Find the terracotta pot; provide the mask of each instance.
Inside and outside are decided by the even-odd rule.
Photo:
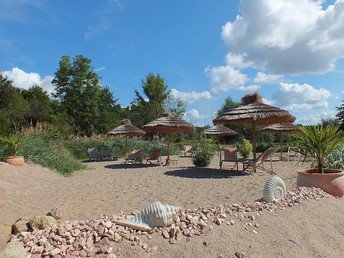
[[[325,174],[317,173],[317,170],[311,169],[304,169],[297,171],[298,173],[297,185],[300,186],[317,187],[334,196],[340,197],[344,197],[344,171],[335,169],[325,169]]]
[[[24,159],[24,157],[22,156],[5,156],[4,158],[4,162],[8,163],[14,166],[23,166],[25,164]]]

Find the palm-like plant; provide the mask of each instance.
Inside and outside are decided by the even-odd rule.
[[[11,155],[16,156],[18,150],[20,146],[24,140],[24,137],[22,136],[8,136],[6,137],[0,137],[0,142],[1,142],[7,145],[8,148]]]
[[[309,155],[316,160],[316,167],[319,172],[324,173],[324,164],[327,158],[330,154],[335,148],[343,139],[342,132],[340,131],[338,126],[332,126],[330,125],[326,127],[322,126],[300,127],[300,129],[295,135],[297,139],[299,147],[304,153]]]

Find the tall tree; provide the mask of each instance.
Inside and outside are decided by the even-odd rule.
[[[337,107],[338,114],[337,112],[336,117],[336,122],[338,122],[338,125],[339,123],[341,129],[344,130],[344,98],[341,105],[342,106]]]
[[[95,133],[100,133],[105,131],[103,112],[108,112],[112,104],[113,106],[113,100],[109,101],[109,99],[113,98],[112,93],[110,96],[108,90],[102,90],[99,76],[95,73],[94,69],[91,65],[91,60],[78,54],[71,63],[70,56],[63,56],[59,63],[59,68],[55,74],[55,78],[52,82],[56,87],[56,92],[54,96],[59,100],[59,107],[61,111],[66,113],[69,120],[77,134],[90,136]],[[105,104],[101,102],[104,100],[108,102]],[[100,125],[99,121],[102,121]]]
[[[219,109],[217,113],[218,115],[220,114],[228,111],[241,105],[241,102],[240,101],[236,101],[231,98],[232,97],[227,97],[225,100],[224,104],[221,106],[220,111]]]
[[[174,115],[174,116],[183,117],[186,111],[185,103],[180,99],[178,98],[173,97],[171,94],[168,94],[168,96],[166,100],[166,104],[165,108],[166,112],[168,112]]]

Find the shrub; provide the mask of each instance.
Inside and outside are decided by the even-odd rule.
[[[328,157],[326,161],[324,166],[327,168],[339,169],[344,170],[344,143],[342,143],[335,149],[334,149]]]
[[[17,152],[19,149],[24,140],[24,136],[22,135],[12,135],[14,136],[0,137],[0,142],[4,144],[5,144],[6,147],[7,145],[5,153],[6,152],[10,154],[8,155],[16,156]]]
[[[244,139],[239,149],[239,153],[245,158],[247,158],[252,152],[253,148],[250,142],[248,141],[250,140]]]
[[[209,165],[211,161],[213,155],[207,152],[199,152],[195,154],[193,158],[193,164],[198,167],[205,167]]]
[[[26,136],[19,150],[19,151],[24,157],[26,161],[31,161],[44,167],[46,167],[56,171],[65,176],[71,175],[73,171],[84,169],[87,167],[76,159],[63,144],[60,138],[56,136],[50,134],[44,133],[33,133]]]

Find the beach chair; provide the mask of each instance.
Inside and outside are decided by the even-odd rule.
[[[257,157],[256,160],[244,159],[238,161],[243,163],[243,171],[251,170],[251,173],[257,171],[255,170],[260,169],[270,173],[271,174],[273,174],[274,173],[272,163],[272,155],[276,153],[279,149],[279,147],[273,148],[275,147],[271,147]],[[270,163],[271,167],[270,169],[264,167],[264,162],[269,159],[270,159]]]
[[[131,154],[125,159],[124,164],[130,163],[134,164],[143,162],[142,161],[142,150],[137,150],[137,151]]]
[[[191,155],[191,157],[194,153],[194,148],[191,146],[183,146],[183,150],[184,156],[187,156],[188,153],[192,154]]]
[[[153,161],[156,161],[158,166],[159,165],[161,164],[161,149],[155,149],[150,151],[150,155],[146,160],[146,164],[148,163],[153,164]]]
[[[224,157],[220,162],[220,169],[222,169],[222,166],[223,162],[233,162],[234,164],[233,168],[231,169],[235,169],[235,166],[238,171],[238,161],[237,148],[235,147],[233,148],[225,148],[224,151]],[[220,157],[222,154],[222,152],[220,152]]]
[[[111,155],[110,150],[107,148],[105,148],[101,150],[101,160],[111,160],[113,159]]]
[[[99,150],[96,148],[89,148],[88,151],[89,161],[101,161],[101,156]]]

